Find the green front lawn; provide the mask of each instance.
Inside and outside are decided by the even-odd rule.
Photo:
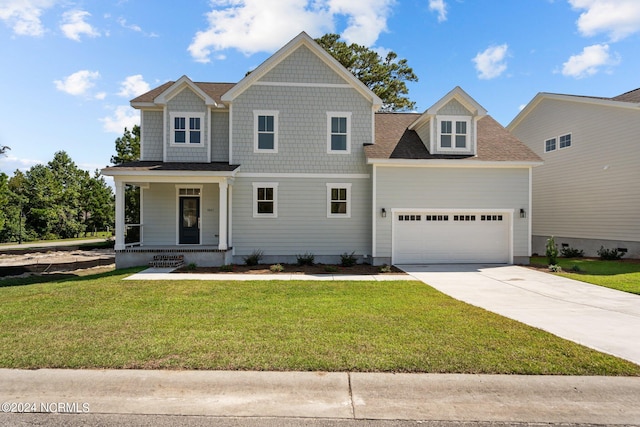
[[[578,258],[558,258],[558,263],[562,268],[562,272],[557,274],[573,279],[615,289],[640,295],[640,262],[630,261],[606,261],[594,259]],[[547,259],[544,257],[531,257],[531,264],[547,265]],[[577,267],[578,271],[574,271]]]
[[[161,281],[122,281],[125,272],[118,271],[95,276],[59,279],[52,282],[25,284],[39,279],[1,281],[0,296],[0,368],[102,368],[354,371],[601,375],[640,375],[640,366],[594,351],[544,332],[454,300],[419,282],[411,281],[384,282],[260,281],[249,282]]]

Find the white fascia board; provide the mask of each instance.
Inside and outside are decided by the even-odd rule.
[[[174,182],[178,183],[193,182],[219,182],[228,178],[235,176],[235,171],[216,172],[202,171],[191,171],[187,173],[184,171],[167,171],[152,173],[145,171],[106,171],[102,170],[101,174],[107,176],[112,176],[117,179],[123,181],[163,182]],[[217,175],[212,175],[213,172]]]
[[[162,110],[162,107],[157,105],[157,104],[150,102],[130,102],[130,106],[137,109],[147,109],[147,110],[151,109]]]
[[[627,109],[636,110],[640,110],[640,103],[638,103],[586,97],[574,95],[569,95],[559,94],[540,92],[526,105],[506,127],[507,131],[511,131],[517,127],[522,120],[536,108],[538,104],[544,100],[555,100],[575,103]]]
[[[188,87],[205,102],[206,105],[215,107],[219,106],[214,100],[201,89],[190,79],[185,75],[184,75],[154,99],[154,103],[160,105],[166,105],[170,99],[171,99],[181,92],[184,88]]]
[[[433,105],[427,109],[425,113],[433,115],[437,114],[438,110],[451,100],[456,99],[475,116],[483,116],[487,115],[487,110],[483,107],[474,99],[458,86],[457,86],[444,96]]]
[[[510,161],[483,161],[471,160],[431,159],[368,159],[366,163],[382,167],[419,167],[423,168],[427,167],[440,168],[527,168],[539,166],[544,162]]]

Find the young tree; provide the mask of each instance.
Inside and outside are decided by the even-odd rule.
[[[416,104],[407,97],[408,91],[406,84],[407,81],[417,82],[418,78],[413,72],[412,68],[408,66],[406,58],[398,60],[397,54],[391,51],[383,58],[376,52],[364,46],[353,43],[349,45],[340,39],[339,34],[327,34],[315,40],[321,46],[373,92],[382,99],[383,103],[382,111],[401,111],[414,109]]]

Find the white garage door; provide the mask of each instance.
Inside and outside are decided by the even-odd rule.
[[[394,212],[393,247],[393,264],[435,263],[508,263],[510,259],[510,234],[509,215],[502,213],[473,213],[465,212],[435,213],[426,211],[408,213]]]

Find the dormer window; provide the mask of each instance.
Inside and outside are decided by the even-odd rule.
[[[469,132],[471,121],[471,117],[457,116],[446,116],[444,117],[438,118],[438,142],[440,150],[449,151],[465,151],[469,150],[469,143],[470,137]]]

